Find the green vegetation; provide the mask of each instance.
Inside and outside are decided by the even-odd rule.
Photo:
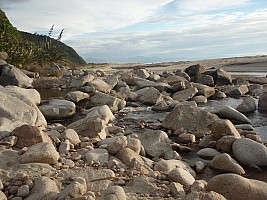
[[[9,21],[4,12],[0,8],[0,51],[4,51],[8,53],[9,56],[7,61],[12,64],[19,66],[31,65],[40,67],[52,65],[83,65],[87,63],[78,55],[74,49],[66,45],[58,40],[53,39],[48,36],[41,35],[18,31]]]

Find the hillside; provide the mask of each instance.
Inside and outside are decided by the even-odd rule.
[[[61,42],[47,36],[46,36],[19,31],[11,24],[4,12],[0,8],[0,51],[6,51],[9,56],[8,62],[15,65],[21,64],[22,65],[36,63],[40,65],[52,63],[62,64],[69,65],[82,65],[87,63],[81,58],[74,49],[68,46]]]

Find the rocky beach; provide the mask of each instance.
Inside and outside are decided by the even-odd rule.
[[[191,200],[199,199],[204,200],[267,200],[267,56],[235,58],[143,64],[110,64],[90,66],[71,70],[64,67],[63,77],[28,77],[32,74],[7,63],[5,55],[0,58],[0,91],[1,95],[0,114],[0,199],[21,200],[57,200],[73,199],[78,200],[146,200],[150,199]]]

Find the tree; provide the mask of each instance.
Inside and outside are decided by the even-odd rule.
[[[54,24],[53,24],[48,33],[48,35],[50,38],[53,31],[54,25]]]
[[[59,42],[61,40],[64,29],[62,29],[57,39]]]

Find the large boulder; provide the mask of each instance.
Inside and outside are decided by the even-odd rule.
[[[137,76],[143,79],[145,79],[149,78],[150,74],[149,73],[146,69],[134,69],[136,70],[132,70],[132,73]]]
[[[199,75],[195,77],[194,77],[193,81],[197,83],[198,83],[212,87],[214,86],[214,80],[212,76],[203,74],[201,74]]]
[[[165,153],[172,150],[168,136],[165,132],[158,130],[149,130],[149,129],[142,132],[139,134],[139,138],[147,154],[153,157],[159,157]]]
[[[212,75],[214,79],[215,83],[215,84],[220,85],[225,85],[232,84],[232,79],[231,75],[224,70],[222,69],[218,69],[214,71]]]
[[[255,165],[260,166],[267,166],[267,147],[264,145],[247,138],[241,138],[234,141],[232,147],[233,154],[235,159],[240,163],[247,166],[255,164]]]
[[[261,181],[245,178],[239,175],[230,173],[228,174],[223,174],[216,176],[209,180],[208,184],[207,185],[207,190],[209,191],[213,191],[217,192],[222,195],[228,200],[250,200],[252,199],[263,200],[267,199],[267,183]]]
[[[59,154],[55,148],[51,143],[43,142],[39,143],[38,143],[29,147],[25,153],[21,156],[21,163],[40,163],[55,164],[57,163],[59,158]]]
[[[193,77],[201,74],[205,72],[205,70],[204,66],[203,66],[199,64],[195,64],[197,65],[192,65],[186,68],[185,71],[190,77]]]
[[[218,155],[214,157],[210,163],[210,167],[221,172],[225,172],[238,174],[240,175],[245,174],[245,171],[242,166],[240,166],[238,162],[232,158],[229,154],[225,153]]]
[[[43,102],[39,107],[39,108],[45,117],[46,119],[51,120],[65,119],[70,118],[74,116],[76,112],[76,107],[74,103],[70,101],[57,99],[54,99]]]
[[[195,178],[189,173],[190,172],[182,168],[174,168],[173,171],[172,169],[168,175],[169,179],[174,182],[177,182],[181,184],[186,188],[189,189],[190,186],[195,182]]]
[[[13,88],[11,89],[8,87],[4,87],[0,86],[0,97],[1,95],[0,104],[0,131],[11,131],[15,128],[20,126],[24,124],[27,124],[35,126],[46,126],[47,124],[45,118],[36,105],[33,101],[29,99],[31,97],[26,96],[20,92],[16,92]]]
[[[106,199],[113,200],[127,200],[126,195],[122,187],[118,186],[111,186],[109,187],[102,192],[100,200],[108,200]]]
[[[32,88],[32,79],[30,78],[17,68],[11,65],[7,64],[2,64],[4,65],[0,65],[0,85],[5,86],[11,85],[18,86],[24,88]]]
[[[73,92],[69,92],[67,93],[65,98],[70,100],[71,101],[75,103],[77,103],[82,100],[89,98],[89,94],[79,91],[71,91]]]
[[[216,140],[219,140],[221,137],[226,136],[231,136],[240,137],[240,135],[236,128],[235,127],[230,120],[226,120],[221,119],[214,121],[214,122],[211,127],[211,133]]]
[[[191,87],[186,89],[185,89],[177,92],[173,94],[172,98],[175,100],[181,101],[185,101],[189,100],[195,96],[198,92],[198,89],[195,87]]]
[[[213,87],[209,87],[209,86],[198,83],[193,83],[192,85],[198,89],[198,95],[202,95],[206,97],[207,98],[211,97],[215,92],[215,89]]]
[[[249,119],[243,114],[238,111],[230,106],[226,105],[227,106],[222,107],[220,110],[215,113],[216,114],[220,117],[223,118],[228,119],[234,122],[241,123],[251,123],[250,119]]]
[[[92,97],[91,97],[90,101],[90,105],[88,106],[92,107],[104,105],[107,105],[113,113],[114,112],[115,112],[122,109],[126,106],[126,101],[123,100],[112,96],[111,95],[100,92],[96,92],[96,94]]]
[[[227,89],[225,93],[229,95],[238,96],[240,96],[246,94],[249,90],[247,86],[245,85],[235,85],[237,86],[230,87]]]
[[[258,110],[263,112],[267,112],[267,92],[263,93],[262,95],[260,95],[258,103]]]
[[[254,98],[252,97],[248,97],[246,98],[237,106],[236,110],[242,113],[252,112],[256,110],[257,108],[256,109],[256,104]]]
[[[87,75],[81,76],[76,78],[71,81],[70,86],[72,88],[79,88],[83,86],[88,82],[90,82],[94,80],[94,76],[93,76],[89,74]]]
[[[172,86],[178,83],[183,82],[184,83],[188,81],[183,77],[179,76],[168,76],[168,77],[163,80],[168,83],[168,84]]]
[[[114,120],[115,118],[111,111],[107,105],[102,105],[104,106],[100,106],[94,107],[87,111],[87,113],[85,117],[70,124],[67,128],[70,128],[75,130],[78,134],[78,135],[85,136],[93,138],[100,138],[102,139],[106,138],[106,126],[109,122]]]
[[[165,91],[169,91],[171,90],[171,86],[169,84],[165,83],[157,82],[141,79],[139,79],[135,78],[136,86],[139,88],[137,89],[141,89],[147,87],[153,87],[159,90],[160,92]]]
[[[112,86],[108,84],[104,81],[100,79],[94,79],[94,80],[85,84],[86,86],[90,86],[94,88],[95,88],[95,90],[105,93],[109,93],[111,91],[112,87]]]
[[[137,100],[145,104],[152,105],[153,105],[163,100],[162,94],[155,88],[153,87],[148,87],[141,89],[136,92],[137,94]]]
[[[205,132],[210,130],[210,126],[214,121],[218,119],[219,118],[215,115],[209,112],[192,105],[177,105],[165,118],[162,122],[162,126],[165,128],[173,130],[179,129],[183,128],[182,129],[193,132]]]
[[[115,156],[116,157],[120,160],[122,161],[122,163],[129,167],[130,166],[132,161],[135,160],[140,163],[143,164],[144,164],[144,162],[141,157],[141,156],[131,149],[129,148],[124,148],[119,151],[118,152]]]
[[[34,183],[29,196],[24,199],[27,200],[34,200],[38,199],[47,200],[56,200],[58,196],[59,190],[59,189],[56,183],[51,179],[47,177],[38,177],[34,179]]]
[[[12,135],[17,137],[18,139],[15,146],[19,148],[28,147],[41,142],[45,142],[52,143],[52,142],[48,135],[44,132],[35,126],[27,125],[26,124],[19,127],[18,127],[12,131]]]

